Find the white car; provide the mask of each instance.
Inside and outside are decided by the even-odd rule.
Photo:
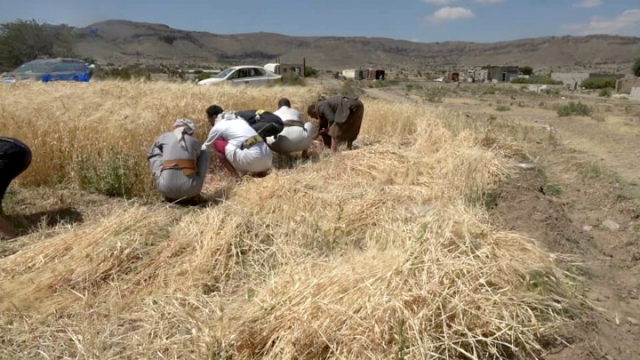
[[[282,76],[279,75],[258,66],[234,66],[226,69],[214,77],[202,80],[198,82],[198,85],[208,85],[226,82],[237,85],[262,86],[276,84],[282,82]]]

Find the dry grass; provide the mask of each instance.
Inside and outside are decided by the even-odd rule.
[[[278,171],[263,179],[246,179],[236,185],[218,177],[206,185],[207,195],[227,187],[226,202],[204,209],[185,209],[156,204],[122,203],[107,215],[94,217],[41,239],[38,231],[19,240],[26,245],[18,252],[0,260],[0,356],[8,358],[300,358],[533,358],[543,353],[539,343],[560,325],[567,295],[551,258],[530,239],[492,227],[477,199],[507,176],[504,152],[513,150],[511,144],[485,144],[487,135],[468,130],[463,120],[443,112],[397,104],[365,102],[365,120],[359,149]],[[82,155],[92,157],[99,169],[113,160],[104,156],[111,147],[119,150],[127,169],[141,168],[140,174],[122,176],[137,193],[145,193],[149,180],[143,155],[151,140],[177,117],[190,116],[202,122],[204,107],[215,101],[234,108],[271,107],[282,94],[302,109],[319,89],[308,88],[248,90],[201,88],[186,85],[97,82],[86,84],[37,84],[0,87],[0,126],[34,146],[35,164],[21,180],[22,185],[79,184]]]
[[[284,95],[300,108],[310,102],[318,94],[309,89],[283,87],[276,90],[257,90],[247,93],[236,90],[221,91],[207,87],[161,83],[96,82],[70,85],[66,84],[23,83],[0,87],[0,114],[3,133],[15,136],[29,144],[34,152],[34,160],[24,179],[25,184],[33,186],[67,184],[72,184],[84,190],[95,191],[109,195],[140,195],[149,193],[152,186],[145,156],[154,139],[162,132],[170,130],[174,120],[183,117],[193,119],[200,126],[199,137],[204,140],[208,131],[205,113],[207,106],[217,103],[231,110],[242,110],[260,108],[275,110],[279,98]]]

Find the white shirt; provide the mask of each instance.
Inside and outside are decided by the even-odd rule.
[[[245,120],[232,113],[224,113],[219,115],[215,125],[210,130],[208,137],[202,146],[203,150],[209,148],[215,140],[222,139],[229,142],[225,149],[225,156],[235,169],[241,172],[261,172],[269,170],[272,164],[272,153],[267,144],[264,142],[256,144],[249,148],[242,150],[241,147],[245,140],[258,134]]]
[[[286,106],[282,107],[273,113],[282,119],[282,121],[293,120],[301,120],[301,118],[300,113],[296,110]]]
[[[314,134],[314,125],[310,122],[304,123],[304,128],[297,126],[290,126],[286,127],[278,134],[276,139],[273,137],[268,137],[266,140],[269,146],[275,151],[279,153],[289,153],[306,150],[309,148]]]

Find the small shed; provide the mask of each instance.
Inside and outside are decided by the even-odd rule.
[[[362,80],[366,78],[367,77],[366,70],[358,69],[344,69],[342,72],[344,79]]]
[[[511,82],[511,80],[517,78],[519,75],[520,71],[518,66],[486,66],[481,69],[488,71],[487,72],[487,80],[493,82],[494,80],[498,82]]]
[[[459,72],[449,72],[451,73],[447,73],[446,80],[448,82],[459,82],[460,78],[460,76]]]
[[[267,70],[279,75],[284,75],[288,73],[294,73],[301,77],[306,77],[305,68],[306,70],[306,60],[302,63],[271,63],[265,64],[264,68]]]
[[[367,79],[370,80],[384,80],[385,76],[385,71],[380,69],[368,69],[367,72]]]

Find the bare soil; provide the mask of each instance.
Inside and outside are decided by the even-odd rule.
[[[583,311],[574,315],[574,321],[553,344],[549,344],[547,359],[640,359],[640,188],[637,183],[640,178],[638,138],[640,134],[638,119],[640,103],[636,102],[566,94],[545,98],[538,95],[496,96],[457,96],[432,105],[445,107],[460,112],[477,121],[500,121],[532,129],[525,140],[520,133],[520,141],[536,160],[536,170],[520,170],[490,197],[487,205],[493,220],[504,228],[529,235],[555,255],[562,267],[576,282],[576,294],[584,298]],[[596,109],[593,117],[559,117],[549,106],[553,104],[565,104],[571,100],[584,102]],[[405,97],[403,89],[385,89],[384,99]],[[505,111],[496,111],[498,103],[510,108]],[[369,96],[376,96],[378,91],[366,91]]]

